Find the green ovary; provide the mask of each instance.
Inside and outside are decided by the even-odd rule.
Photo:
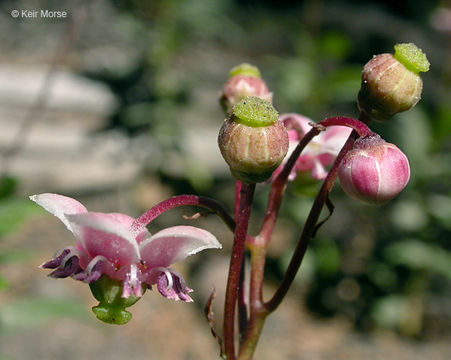
[[[248,126],[253,127],[260,127],[269,126],[275,123],[278,119],[278,113],[272,105],[271,103],[258,97],[249,96],[244,98],[236,104],[233,108],[233,112],[234,120],[238,123]]]
[[[425,54],[415,44],[411,43],[403,43],[401,44],[397,44],[394,46],[395,50],[395,58],[400,62],[407,68],[415,73],[423,72],[427,72],[429,70],[430,64]]]

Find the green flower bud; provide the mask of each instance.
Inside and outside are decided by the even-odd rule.
[[[278,113],[269,102],[256,97],[246,97],[234,106],[232,115],[225,120],[218,137],[218,142],[222,155],[229,166],[233,176],[237,179],[249,183],[253,183],[266,181],[284,158],[288,150],[288,134],[286,128],[278,119]]]
[[[421,98],[422,86],[422,81],[419,75],[419,71],[428,71],[429,67],[429,63],[424,53],[413,44],[397,44],[395,47],[396,55],[388,54],[381,54],[373,57],[365,66],[362,72],[362,80],[361,87],[358,97],[358,104],[359,110],[370,118],[376,121],[387,121],[395,114],[409,109],[416,105]]]
[[[247,63],[243,63],[241,64],[236,66],[232,68],[229,72],[229,78],[231,78],[238,75],[254,77],[261,78],[261,74],[258,68],[257,67]]]
[[[123,281],[113,279],[103,274],[98,280],[89,284],[93,296],[99,301],[98,305],[92,308],[92,310],[98,319],[106,323],[120,325],[126,324],[132,317],[131,313],[124,309],[136,303],[141,298],[132,294],[126,298],[122,298],[123,288]],[[146,288],[145,283],[142,286],[142,292],[144,293]]]
[[[261,74],[258,68],[252,65],[245,63],[233,67],[229,73],[229,78],[223,88],[219,101],[227,116],[232,114],[233,106],[246,96],[253,96],[261,98],[270,102],[272,101],[272,95],[263,79],[261,78]]]

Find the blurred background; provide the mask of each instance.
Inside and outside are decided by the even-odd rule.
[[[77,198],[93,211],[121,212],[136,216],[170,195],[193,193],[214,197],[233,209],[233,182],[216,146],[216,137],[223,118],[217,97],[231,67],[246,61],[259,67],[274,97],[274,104],[280,112],[299,112],[317,121],[332,115],[358,116],[355,103],[362,67],[375,53],[392,52],[396,42],[414,42],[425,51],[432,67],[423,77],[423,98],[416,107],[384,124],[371,124],[387,141],[397,144],[409,157],[412,175],[406,190],[391,203],[375,208],[347,198],[337,185],[331,194],[336,211],[313,240],[296,282],[282,306],[268,318],[255,359],[451,359],[451,132],[450,63],[451,3],[437,0],[364,1],[346,0],[325,1],[245,0],[60,1],[34,0],[0,2],[0,360],[44,359],[218,359],[218,350],[203,314],[203,307],[214,286],[219,292],[214,311],[220,326],[223,287],[232,237],[218,219],[210,217],[188,222],[182,215],[196,213],[195,209],[176,210],[164,215],[149,227],[154,232],[168,225],[191,224],[211,230],[223,244],[223,250],[203,253],[179,266],[193,292],[194,304],[173,303],[150,291],[131,309],[134,319],[122,328],[98,322],[89,309],[95,302],[87,286],[78,281],[48,279],[38,265],[51,258],[54,252],[74,242],[72,236],[59,221],[28,200],[28,195],[49,191]],[[313,199],[294,182],[291,183],[269,251],[265,296],[272,294],[288,262]],[[250,231],[257,231],[265,208],[268,186],[259,185]],[[12,10],[43,10],[67,11],[66,18],[12,17]]]

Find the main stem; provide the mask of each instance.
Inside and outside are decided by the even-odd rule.
[[[250,299],[250,315],[248,323],[246,335],[240,347],[239,360],[251,359],[256,348],[265,319],[268,314],[263,303],[263,292],[262,290],[267,246],[271,237],[281,204],[288,177],[297,159],[302,151],[313,138],[320,133],[321,129],[318,127],[313,127],[300,141],[296,148],[291,155],[282,171],[273,182],[271,188],[266,212],[262,227],[258,236],[248,240],[248,244],[251,254],[251,258]]]
[[[238,312],[240,341],[244,336],[245,332],[247,328],[248,317],[245,296],[245,286],[244,288],[245,280],[246,258],[244,255],[242,262],[238,287]],[[238,219],[240,207],[241,191],[242,184],[240,180],[235,180],[235,202],[234,219],[236,224]]]
[[[244,257],[245,243],[251,210],[252,203],[255,190],[255,184],[250,184],[242,183],[241,190],[240,204],[237,219],[230,263],[226,293],[224,311],[223,336],[224,344],[224,354],[228,360],[236,360],[234,343],[235,339],[234,333],[235,312],[238,294],[238,287],[240,279],[240,274]]]

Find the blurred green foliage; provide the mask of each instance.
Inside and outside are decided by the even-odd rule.
[[[0,333],[7,334],[18,331],[33,328],[47,323],[51,320],[62,317],[85,318],[90,317],[84,305],[78,302],[66,299],[30,298],[31,299],[24,298],[17,302],[11,303],[4,306],[0,309]]]
[[[15,196],[11,196],[0,199],[0,238],[13,231],[26,219],[33,214],[40,212],[27,198],[22,198]]]
[[[5,175],[0,178],[0,243],[3,237],[17,229],[18,226],[29,217],[39,211],[32,205],[28,199],[18,197],[14,195],[16,190],[17,182],[15,178]],[[0,253],[0,265],[10,262],[17,262],[24,261],[29,255],[26,250],[8,249]],[[4,274],[0,274],[0,291],[4,290],[8,288],[8,281]]]
[[[0,335],[7,335],[15,332],[32,328],[42,325],[53,319],[61,318],[61,316],[81,318],[86,317],[86,309],[82,304],[62,299],[39,298],[33,297],[31,298],[23,298],[19,301],[2,303],[0,306]],[[16,193],[16,188],[18,181],[14,178],[9,176],[5,176],[0,179],[0,245],[5,236],[13,232],[27,219],[34,214],[43,212],[38,208],[27,198],[19,197]],[[11,248],[5,248],[3,245],[0,254],[0,268],[6,264],[15,263],[24,263],[31,255],[28,250]],[[8,276],[5,271],[0,274],[0,293],[5,292],[13,286],[8,280]],[[0,353],[0,358],[6,359]]]

